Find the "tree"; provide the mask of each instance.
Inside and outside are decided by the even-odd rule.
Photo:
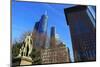
[[[11,49],[12,47],[12,67],[14,64],[18,64],[14,62],[16,61],[15,58],[16,57],[17,57],[19,53],[21,47],[21,43],[16,42],[12,45]],[[20,63],[19,61],[18,63]]]
[[[33,48],[31,55],[33,62],[32,64],[41,64],[41,55],[40,51],[36,50],[38,49]]]
[[[22,43],[19,43],[17,42],[13,44],[12,47],[12,57],[16,57],[19,53],[21,46]]]

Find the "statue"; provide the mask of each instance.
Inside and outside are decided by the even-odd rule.
[[[33,45],[32,47],[33,42],[32,38],[32,34],[27,36],[26,37],[24,41],[20,50],[20,52],[18,56],[18,57],[21,56],[28,56],[29,57],[32,51]]]
[[[33,45],[32,34],[28,35],[27,35],[24,40],[21,48],[20,49],[19,55],[13,59],[17,60],[15,62],[16,64],[14,65],[31,65],[33,61],[31,57],[30,56],[30,55],[32,51]],[[19,61],[19,59],[20,59],[20,60]],[[20,63],[19,64],[19,62],[20,62]]]

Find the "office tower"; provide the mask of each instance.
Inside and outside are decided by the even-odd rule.
[[[34,32],[38,32],[39,26],[39,22],[36,22],[33,30]]]
[[[44,12],[46,13],[42,15],[40,20],[39,23],[40,21],[39,26],[39,30],[38,28],[39,33],[46,33],[47,27],[47,18],[48,20],[47,12]]]
[[[44,49],[46,45],[47,32],[47,19],[48,21],[47,11],[45,11],[45,12],[41,17],[39,27],[39,39],[41,48],[43,48]]]
[[[39,48],[45,48],[46,41],[47,35],[47,18],[48,20],[47,12],[44,13],[46,14],[43,14],[38,22],[36,22],[34,28],[33,33],[34,47]]]
[[[42,33],[42,34],[46,33],[47,29],[47,18],[48,20],[47,12],[45,12],[41,17],[39,21],[35,23],[34,30],[32,31],[36,30],[37,33]]]
[[[56,47],[56,43],[55,32],[55,27],[53,27],[55,26],[51,27],[51,31],[50,34],[51,32],[50,37],[50,46],[51,48],[55,48]]]
[[[95,61],[96,59],[96,33],[95,20],[94,20],[92,16],[91,18],[91,14],[88,10],[87,6],[76,5],[78,6],[74,6],[69,8],[65,8],[64,11],[67,22],[67,25],[69,25],[71,36],[73,49],[74,55],[74,60],[75,62],[82,61]]]
[[[38,34],[39,36],[38,32],[39,26],[39,22],[36,22],[34,26],[33,32],[32,33],[33,45],[34,48],[40,48],[39,41],[39,39]]]

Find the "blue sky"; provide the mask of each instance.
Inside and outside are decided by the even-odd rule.
[[[56,32],[59,36],[59,39],[65,43],[66,43],[66,48],[67,46],[70,50],[70,54],[72,62],[73,60],[73,56],[72,45],[71,41],[69,28],[66,23],[66,21],[64,13],[64,8],[67,8],[72,6],[74,5],[69,5],[65,4],[67,5],[59,4],[52,4],[42,3],[26,2],[16,2],[13,0],[12,5],[12,36],[13,42],[15,39],[19,39],[24,32],[28,31],[32,31],[34,27],[35,22],[39,21],[41,17],[41,14],[42,16],[45,12],[46,11],[47,11],[48,19],[48,29],[47,27],[48,31],[48,36],[50,36],[50,30],[51,26],[55,26],[56,30]]]

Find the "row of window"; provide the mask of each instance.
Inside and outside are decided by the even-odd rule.
[[[43,62],[46,63],[52,63],[63,62],[67,62],[67,59],[63,58],[58,59],[56,58],[57,59],[53,58],[51,59],[44,59]]]
[[[79,55],[80,59],[82,57],[88,58],[92,58],[96,57],[96,51],[94,50],[87,50],[89,51],[81,52],[79,53],[80,57]]]
[[[59,51],[53,51],[41,52],[42,54],[40,55],[55,55],[60,53],[63,54],[68,52],[65,50],[61,50]]]

